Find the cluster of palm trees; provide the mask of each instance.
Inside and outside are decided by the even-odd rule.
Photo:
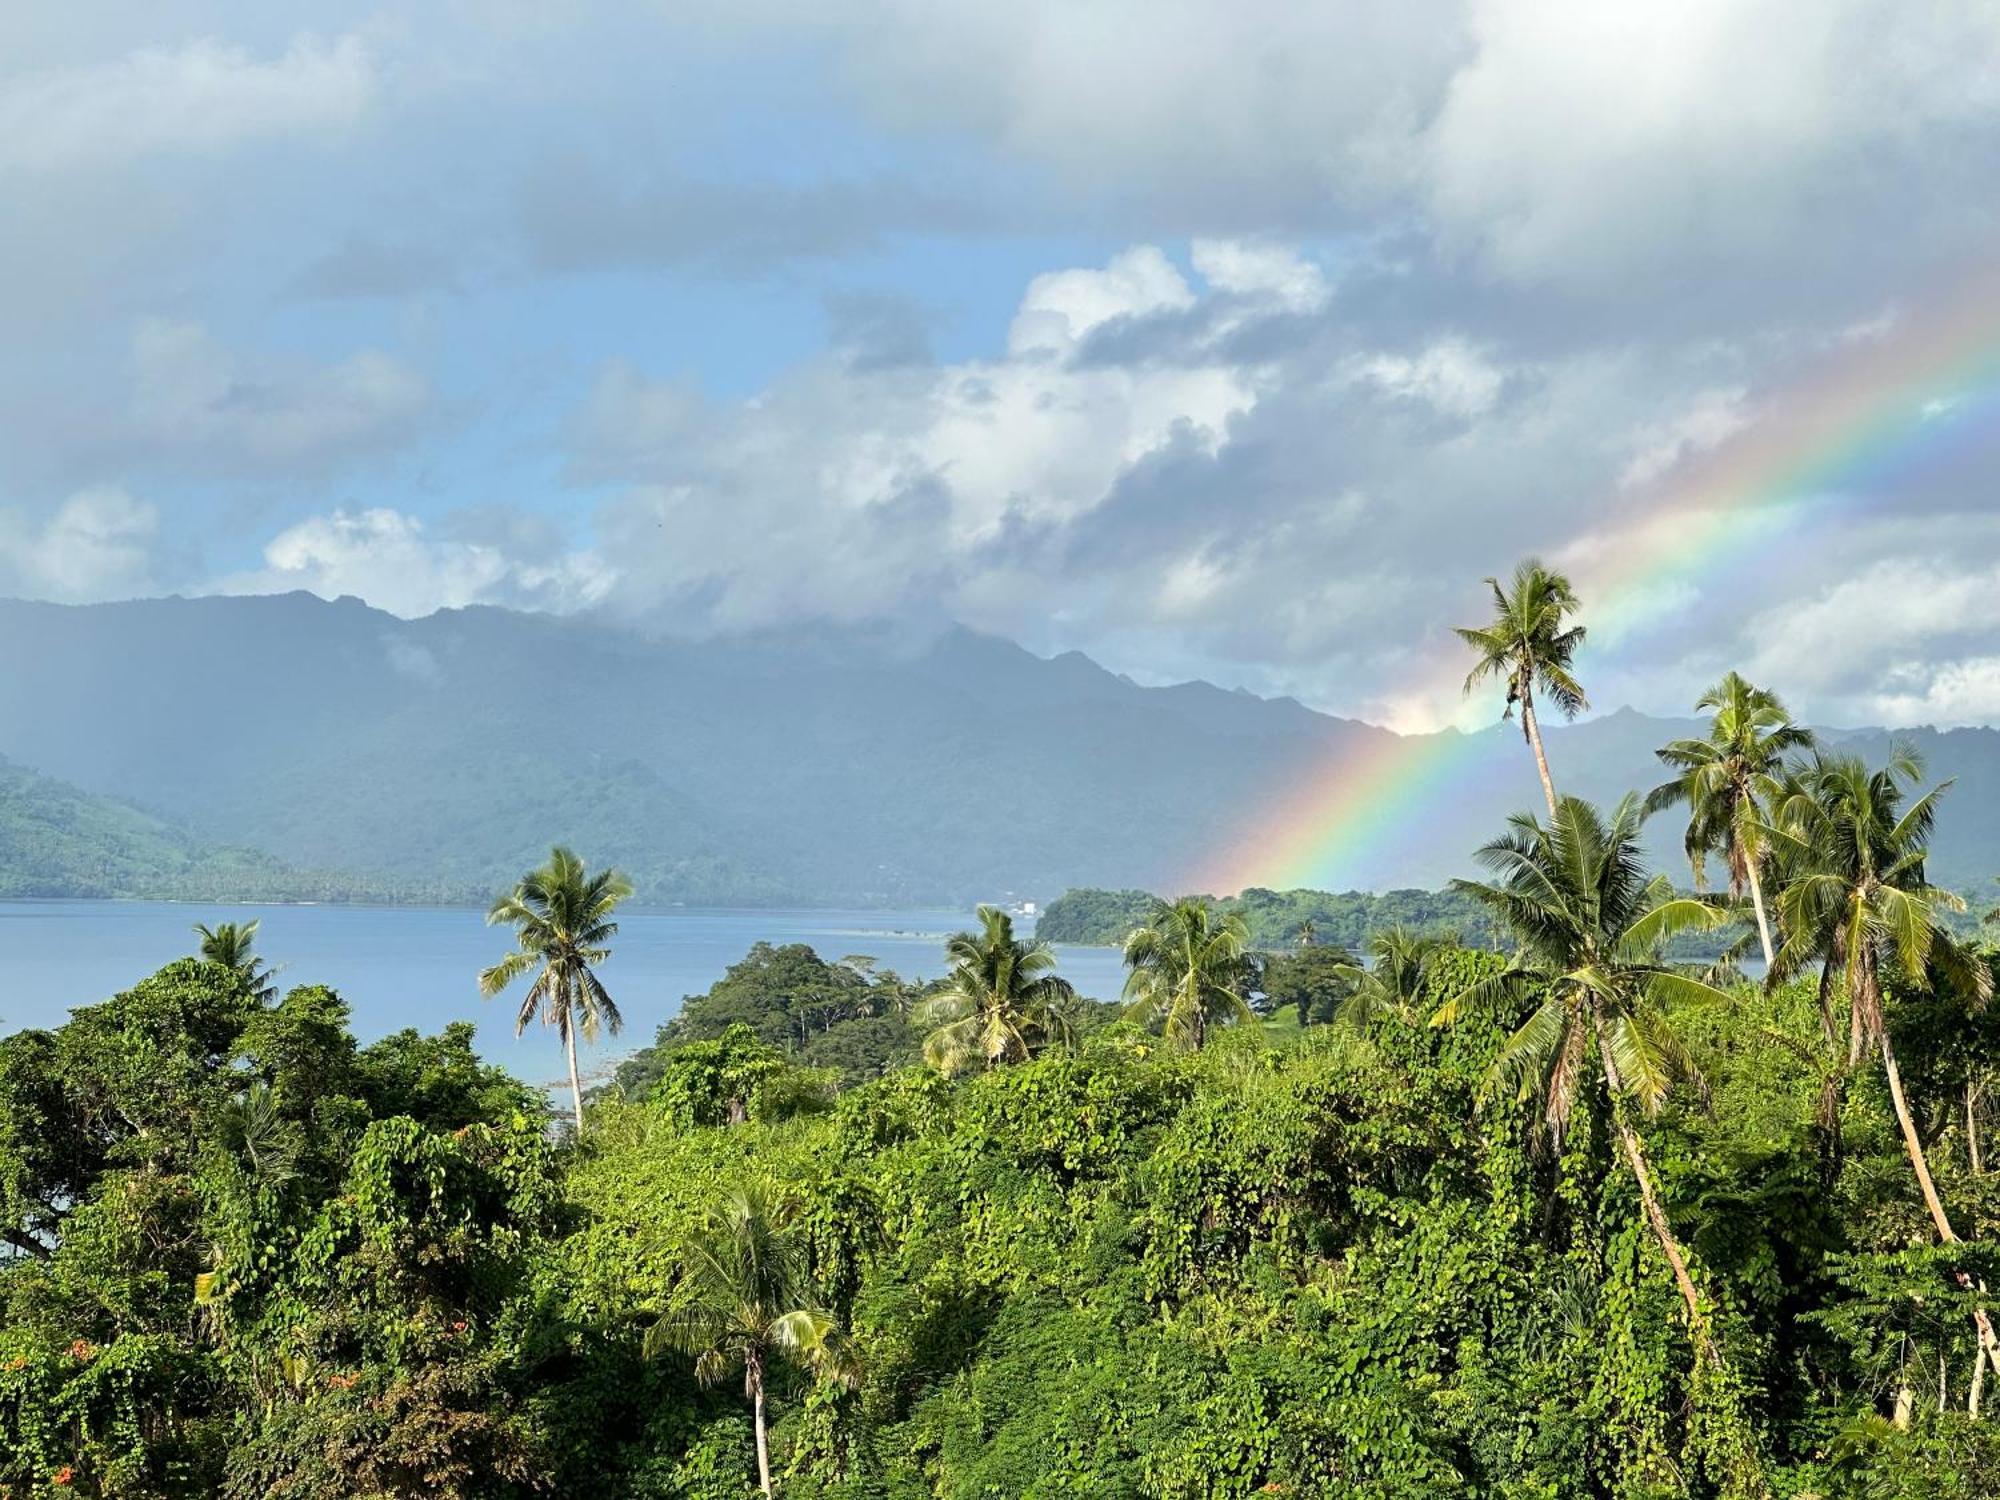
[[[1683,1000],[1727,1000],[1717,989],[1662,957],[1674,935],[1731,921],[1746,895],[1772,986],[1816,967],[1826,1040],[1850,1074],[1872,1054],[1879,1062],[1914,1176],[1942,1244],[1959,1242],[1934,1182],[1884,1019],[1883,978],[1949,990],[1978,1005],[1991,997],[1990,969],[1954,941],[1943,919],[1964,901],[1926,879],[1927,855],[1943,785],[1912,797],[1923,770],[1913,751],[1899,747],[1881,769],[1819,747],[1776,696],[1731,672],[1697,704],[1712,715],[1706,736],[1673,742],[1657,754],[1677,775],[1645,798],[1628,797],[1607,817],[1578,797],[1558,797],[1533,710],[1538,689],[1568,718],[1587,705],[1572,664],[1585,635],[1569,580],[1529,559],[1507,585],[1488,579],[1496,603],[1492,623],[1457,633],[1480,654],[1465,691],[1495,679],[1506,683],[1506,716],[1518,707],[1548,803],[1548,823],[1525,814],[1477,856],[1493,878],[1454,884],[1500,914],[1521,944],[1507,971],[1458,999],[1433,1019],[1445,1025],[1484,994],[1534,993],[1541,1003],[1501,1052],[1489,1083],[1541,1097],[1548,1129],[1560,1136],[1594,1060],[1612,1096],[1615,1131],[1649,1223],[1675,1276],[1701,1357],[1719,1358],[1682,1248],[1675,1238],[1626,1110],[1658,1111],[1676,1082],[1698,1078],[1695,1063],[1672,1029],[1671,1011]],[[1673,805],[1689,811],[1685,843],[1698,888],[1691,897],[1644,875],[1638,835],[1646,814]],[[1729,872],[1728,900],[1701,895],[1706,859],[1721,855]],[[1980,1353],[2000,1373],[2000,1346],[1984,1309],[1974,1313]]]
[[[1960,1242],[1932,1176],[1885,1021],[1884,979],[1951,989],[1976,1004],[1990,997],[1990,972],[1950,936],[1943,915],[1964,905],[1924,873],[1942,785],[1916,795],[1923,767],[1903,748],[1879,769],[1821,747],[1775,695],[1732,672],[1698,700],[1709,730],[1657,751],[1672,777],[1645,797],[1630,794],[1608,813],[1557,790],[1537,715],[1538,700],[1570,719],[1589,705],[1574,664],[1586,636],[1570,580],[1530,558],[1506,584],[1491,578],[1492,620],[1456,632],[1477,654],[1464,689],[1504,684],[1504,718],[1518,716],[1545,795],[1547,821],[1524,812],[1476,855],[1488,878],[1453,883],[1501,917],[1518,942],[1508,967],[1436,1009],[1430,1024],[1450,1025],[1469,1008],[1496,1001],[1535,1006],[1493,1062],[1485,1087],[1537,1101],[1545,1130],[1557,1141],[1601,1078],[1620,1155],[1685,1306],[1698,1360],[1718,1367],[1723,1360],[1692,1265],[1673,1228],[1632,1115],[1652,1115],[1700,1072],[1673,1019],[1685,1003],[1729,1001],[1710,979],[1667,957],[1676,936],[1749,920],[1772,986],[1816,968],[1831,1078],[1842,1082],[1872,1056],[1879,1062],[1914,1176],[1941,1243]],[[810,1296],[787,1200],[766,1186],[725,1198],[694,1248],[686,1299],[655,1339],[695,1353],[704,1379],[741,1368],[755,1409],[761,1485],[771,1490],[763,1411],[765,1372],[780,1357],[848,1378],[836,1327]],[[948,976],[915,1010],[928,1064],[947,1074],[1020,1062],[1074,1040],[1082,1005],[1045,942],[1018,937],[1005,910],[980,907],[977,930],[950,939]],[[516,1025],[539,1018],[556,1027],[567,1049],[577,1130],[584,1128],[574,1037],[619,1030],[619,1012],[594,972],[617,929],[612,913],[631,887],[613,871],[593,874],[561,847],[488,914],[516,930],[516,949],[479,977],[489,997],[532,972]],[[1127,1014],[1178,1048],[1201,1049],[1216,1028],[1249,1020],[1246,923],[1199,898],[1162,902],[1125,943]],[[1372,938],[1368,963],[1340,965],[1349,992],[1336,1019],[1359,1032],[1387,1019],[1415,1020],[1439,940],[1395,930]],[[1683,806],[1694,893],[1646,872],[1640,833],[1649,814]],[[1980,1354],[2000,1374],[2000,1344],[1983,1309],[1975,1314]],[[1706,890],[1711,857],[1727,869],[1726,892]]]

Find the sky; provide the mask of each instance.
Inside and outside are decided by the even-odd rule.
[[[350,593],[405,617],[475,603],[600,614],[682,636],[880,620],[970,626],[1156,682],[1198,677],[1409,730],[1490,719],[1494,705],[1461,701],[1452,625],[1480,618],[1481,579],[1534,552],[1621,593],[1585,671],[1596,705],[1681,713],[1722,670],[1741,668],[1823,723],[2000,723],[2000,425],[1963,369],[1924,395],[1939,432],[1884,461],[1821,472],[1783,525],[1735,528],[1657,578],[1647,560],[1688,517],[1675,500],[1836,373],[1895,367],[1914,327],[1950,326],[2000,245],[2000,4],[1791,0],[1655,3],[1020,0],[1003,7],[883,0],[366,4],[110,3],[16,8],[0,82],[0,594],[80,602],[177,592]]]

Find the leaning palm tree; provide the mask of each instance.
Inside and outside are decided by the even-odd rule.
[[[1217,914],[1204,900],[1185,896],[1173,903],[1159,902],[1147,924],[1130,933],[1124,947],[1124,961],[1130,971],[1123,990],[1132,1016],[1143,1024],[1158,1025],[1166,1038],[1176,1046],[1199,1051],[1211,1026],[1255,1020],[1244,996],[1248,926],[1240,913]]]
[[[1486,627],[1457,627],[1456,634],[1479,655],[1464,685],[1468,695],[1487,680],[1497,679],[1506,683],[1505,719],[1519,707],[1523,734],[1534,756],[1552,819],[1556,815],[1557,799],[1536,717],[1535,694],[1538,689],[1567,719],[1589,706],[1583,689],[1571,673],[1572,657],[1587,635],[1584,626],[1565,624],[1580,606],[1569,580],[1531,557],[1517,567],[1509,587],[1490,577],[1485,580],[1494,595],[1494,617]]]
[[[272,973],[253,952],[255,937],[260,924],[259,918],[244,923],[224,922],[211,927],[197,922],[192,929],[200,939],[199,957],[230,969],[241,977],[253,998],[260,1004],[268,1004],[277,995]]]
[[[1675,779],[1655,789],[1646,800],[1649,814],[1682,803],[1690,812],[1685,845],[1698,890],[1705,886],[1707,855],[1720,852],[1728,863],[1730,896],[1737,900],[1749,893],[1767,969],[1776,958],[1761,872],[1769,853],[1760,831],[1770,800],[1781,794],[1786,755],[1813,745],[1812,731],[1794,723],[1779,697],[1731,672],[1699,698],[1696,709],[1714,711],[1707,736],[1676,740],[1656,752],[1659,759],[1679,772]]]
[[[1358,1032],[1367,1032],[1377,1021],[1392,1016],[1408,1022],[1421,995],[1430,960],[1449,943],[1443,937],[1413,933],[1399,925],[1372,934],[1367,942],[1368,966],[1344,966],[1343,975],[1354,987],[1335,1015],[1336,1024]]]
[[[1990,970],[1955,941],[1944,926],[1943,912],[1964,910],[1964,899],[1927,881],[1926,861],[1938,803],[1949,781],[1905,803],[1907,791],[1922,779],[1922,761],[1912,749],[1898,744],[1885,768],[1870,770],[1858,757],[1820,754],[1802,774],[1764,831],[1794,868],[1778,902],[1784,938],[1768,982],[1778,983],[1818,963],[1823,1006],[1838,987],[1848,1000],[1848,1061],[1851,1069],[1871,1050],[1878,1056],[1908,1159],[1941,1243],[1960,1243],[1936,1187],[1904,1086],[1884,1014],[1882,980],[1885,969],[1918,986],[1935,981],[1981,1006],[1992,996]],[[2000,1347],[1990,1317],[1982,1307],[1973,1314],[1980,1343],[2000,1370]],[[1955,1269],[1953,1277],[1962,1290],[1972,1291],[1970,1275]]]
[[[1052,973],[1057,962],[1047,942],[1016,939],[1009,914],[996,906],[978,907],[979,931],[957,933],[947,941],[946,952],[951,968],[943,989],[917,1006],[914,1019],[930,1031],[923,1046],[926,1062],[945,1074],[958,1073],[975,1064],[987,1067],[1025,1060],[1045,1045],[1073,1039],[1075,992],[1069,982]]]
[[[579,857],[565,846],[555,846],[548,864],[525,875],[512,893],[496,901],[487,916],[488,925],[511,925],[516,931],[516,949],[478,976],[480,992],[489,999],[532,970],[540,970],[524,996],[517,1015],[517,1037],[537,1017],[556,1028],[566,1050],[576,1131],[580,1137],[585,1125],[576,1053],[577,1031],[593,1043],[604,1029],[615,1035],[622,1027],[622,1016],[593,969],[610,956],[609,941],[619,931],[612,912],[633,890],[628,880],[613,870],[588,873]]]
[[[741,1369],[752,1406],[760,1492],[773,1495],[766,1410],[767,1386],[775,1363],[783,1358],[822,1376],[852,1385],[856,1372],[833,1317],[820,1305],[813,1288],[798,1203],[765,1181],[753,1180],[728,1192],[708,1213],[698,1235],[685,1249],[685,1270],[672,1309],[647,1331],[643,1345],[648,1356],[668,1348],[694,1357],[697,1379],[711,1387]]]
[[[1679,1002],[1727,999],[1720,991],[1666,963],[1661,950],[1677,932],[1715,927],[1727,914],[1706,898],[1677,895],[1663,877],[1647,878],[1639,845],[1644,809],[1635,797],[1624,798],[1607,821],[1589,802],[1567,795],[1546,827],[1528,813],[1513,818],[1511,831],[1482,848],[1476,858],[1496,877],[1490,882],[1455,880],[1454,888],[1488,906],[1512,929],[1522,949],[1509,968],[1440,1007],[1433,1024],[1449,1024],[1466,1004],[1482,997],[1541,996],[1539,1007],[1502,1047],[1485,1080],[1484,1093],[1510,1088],[1523,1099],[1539,1096],[1547,1131],[1560,1142],[1594,1059],[1611,1091],[1613,1128],[1648,1221],[1686,1305],[1697,1356],[1713,1365],[1721,1360],[1701,1299],[1655,1186],[1629,1107],[1656,1114],[1678,1082],[1699,1083],[1699,1072],[1669,1021],[1668,1008]]]

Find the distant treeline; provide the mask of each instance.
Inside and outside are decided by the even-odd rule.
[[[1334,893],[1301,889],[1282,892],[1252,887],[1236,897],[1204,898],[1221,911],[1241,913],[1249,925],[1252,947],[1265,951],[1283,951],[1310,943],[1352,949],[1360,947],[1371,933],[1398,926],[1424,934],[1453,934],[1472,947],[1495,947],[1499,937],[1488,913],[1474,900],[1455,891],[1397,890],[1379,894],[1357,891]],[[1140,890],[1077,889],[1067,892],[1049,905],[1036,922],[1036,935],[1053,943],[1115,945],[1148,919],[1159,898]]]

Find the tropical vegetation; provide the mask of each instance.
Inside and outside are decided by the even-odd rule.
[[[308,982],[277,995],[246,924],[209,926],[202,948],[61,1025],[0,1038],[0,1496],[627,1497],[972,1500],[976,1497],[1492,1496],[1512,1500],[1987,1498],[2000,1471],[1990,1287],[2000,1284],[2000,1176],[1988,1168],[2000,1043],[1994,952],[1967,937],[1958,898],[1928,881],[1929,846],[1950,803],[1909,754],[1875,767],[1807,741],[1767,693],[1724,679],[1708,739],[1666,747],[1672,788],[1604,808],[1556,791],[1489,840],[1451,899],[1481,913],[1496,942],[1395,922],[1354,934],[1308,910],[1262,953],[1242,901],[1146,900],[1122,938],[1130,978],[1120,1004],[1079,1001],[1049,946],[991,907],[950,944],[941,978],[910,982],[858,956],[760,944],[589,1094],[573,1068],[567,1112],[474,1055],[470,1025],[358,1043],[342,998]],[[516,938],[483,987],[528,980],[518,1019],[608,1033],[617,1013],[594,974],[614,945],[622,881],[560,848],[492,911]],[[1495,596],[1559,602],[1508,679],[1524,718],[1551,662],[1575,690],[1575,590],[1539,568]],[[1727,859],[1743,889],[1685,891],[1645,861],[1648,811],[1685,814],[1687,853]],[[1772,961],[1747,977],[1733,961],[1763,927]],[[1675,944],[1693,933],[1723,945],[1694,963]]]

